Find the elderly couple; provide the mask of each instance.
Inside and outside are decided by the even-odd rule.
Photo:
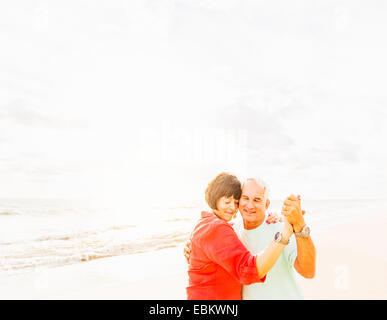
[[[266,213],[270,203],[267,186],[261,179],[248,178],[242,185],[236,176],[226,173],[221,173],[210,182],[205,192],[205,198],[212,212],[201,212],[201,217],[195,227],[185,248],[185,253],[188,263],[189,284],[186,290],[188,299],[193,300],[288,299],[303,299],[302,293],[295,279],[293,268],[302,276],[306,278],[313,278],[315,274],[316,256],[315,248],[310,236],[310,228],[305,224],[304,213],[301,209],[300,198],[292,195],[285,200],[282,209],[283,223],[275,223],[278,217],[270,222],[270,218]],[[243,220],[238,217],[234,223],[230,222],[236,215],[238,208]]]

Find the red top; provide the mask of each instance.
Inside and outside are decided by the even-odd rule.
[[[202,212],[201,218],[191,234],[191,248],[188,271],[189,279],[189,286],[186,288],[188,300],[241,300],[241,293],[242,285],[248,285],[257,282],[265,282],[266,276],[259,280],[256,264],[256,256],[254,256],[246,249],[237,236],[231,225],[225,221],[217,217],[214,213]]]

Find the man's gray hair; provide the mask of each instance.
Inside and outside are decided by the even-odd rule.
[[[245,179],[242,185],[242,189],[243,187],[245,182],[249,180],[253,180],[254,181],[260,186],[264,188],[264,195],[265,199],[268,199],[270,195],[270,191],[269,186],[262,178],[258,177],[250,177]]]

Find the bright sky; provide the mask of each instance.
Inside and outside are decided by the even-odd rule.
[[[385,198],[387,194],[387,153],[386,149],[387,95],[385,88],[387,74],[385,33],[387,6],[384,1],[275,1],[156,0],[152,1],[25,1],[1,1],[0,11],[0,198],[19,197],[89,197],[114,201],[144,203],[156,206],[190,204],[202,200],[206,184],[220,171],[231,171],[241,176],[261,176],[270,184],[273,198],[282,199],[290,193],[298,193],[310,198]]]

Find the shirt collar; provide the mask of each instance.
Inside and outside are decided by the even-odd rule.
[[[202,211],[201,213],[201,217],[204,218],[209,217],[214,215],[215,217],[214,213],[206,211]]]
[[[213,212],[203,211],[201,213],[201,217],[203,218],[210,217],[212,216],[217,218],[220,219],[220,218],[217,217]],[[228,222],[225,221],[221,219],[221,220],[225,222],[226,223],[227,223],[231,226],[233,226],[235,221],[231,220]]]

